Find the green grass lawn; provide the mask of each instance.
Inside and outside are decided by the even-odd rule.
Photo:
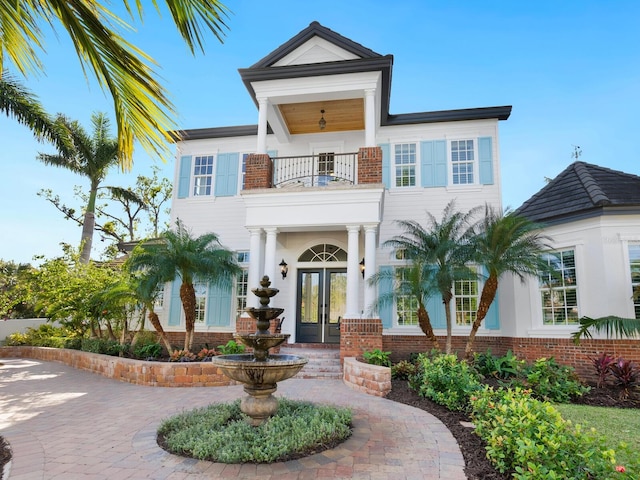
[[[637,459],[640,448],[640,415],[637,409],[623,409],[567,404],[554,405],[560,411],[563,418],[575,424],[579,424],[586,428],[593,428],[601,435],[608,439],[609,444],[616,452],[617,463],[623,465]],[[622,451],[618,452],[617,445],[621,442],[626,443],[629,448],[627,452]]]

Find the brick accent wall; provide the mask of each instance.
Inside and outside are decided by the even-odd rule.
[[[208,387],[233,385],[237,383],[226,377],[218,367],[209,362],[193,362],[185,363],[153,362],[122,358],[74,350],[43,347],[17,346],[19,347],[0,347],[0,358],[14,357],[21,358],[30,358],[63,363],[75,368],[98,374],[116,380],[140,385],[166,387]]]
[[[385,397],[391,390],[391,368],[363,363],[352,357],[348,357],[344,359],[343,370],[343,379],[345,384],[354,389],[370,395]]]
[[[640,365],[640,340],[583,340],[577,345],[570,339],[531,338],[489,337],[476,337],[474,345],[474,352],[484,352],[489,348],[494,355],[504,355],[509,349],[519,358],[530,362],[543,357],[554,357],[558,363],[574,367],[582,380],[596,380],[595,371],[590,360],[604,351],[615,358],[620,357],[633,361],[636,365]],[[431,343],[423,336],[414,336],[384,335],[383,340],[383,350],[392,352],[391,357],[394,362],[408,358],[410,353],[430,351]],[[454,351],[463,355],[467,337],[453,336],[452,341]],[[438,337],[442,348],[445,341],[445,337]]]
[[[358,156],[358,184],[378,184],[382,183],[382,151],[380,147],[364,147],[359,149]]]
[[[249,154],[246,160],[245,167],[244,190],[267,188],[272,188],[273,184],[273,163],[268,154]]]
[[[372,319],[342,319],[340,326],[340,358],[342,363],[346,357],[352,357],[361,358],[363,352],[375,349],[382,349],[383,345],[382,326],[382,321],[378,318]]]

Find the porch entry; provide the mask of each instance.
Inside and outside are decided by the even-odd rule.
[[[346,304],[347,271],[343,268],[309,268],[298,270],[297,287],[297,303],[296,342],[303,343],[340,343],[340,327],[339,323],[345,312]]]

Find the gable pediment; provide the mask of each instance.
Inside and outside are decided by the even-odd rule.
[[[357,59],[361,57],[317,36],[315,36],[273,64],[273,67],[314,64]]]

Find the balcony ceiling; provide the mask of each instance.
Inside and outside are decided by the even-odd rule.
[[[333,100],[300,103],[280,104],[278,107],[290,134],[312,134],[323,132],[334,132],[360,130],[364,130],[364,102],[362,98]],[[324,118],[326,122],[325,130],[320,130],[319,121],[322,115],[320,110],[324,110]]]

